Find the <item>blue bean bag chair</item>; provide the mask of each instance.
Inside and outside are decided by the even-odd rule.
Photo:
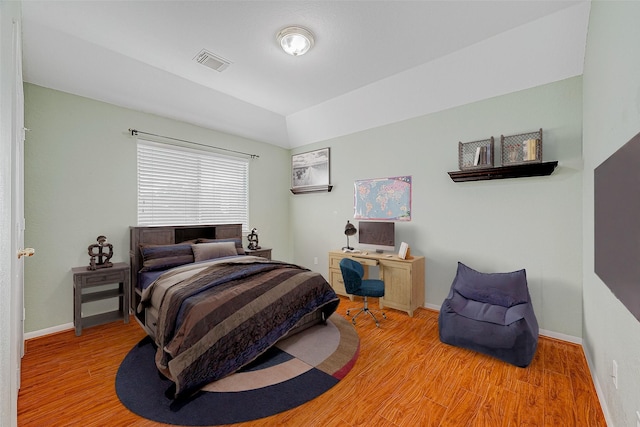
[[[537,348],[539,330],[528,289],[525,270],[503,273],[488,274],[479,272],[459,262],[457,272],[452,284],[449,294],[442,304],[438,319],[440,340],[444,343],[480,352],[520,367],[526,367],[531,363]]]

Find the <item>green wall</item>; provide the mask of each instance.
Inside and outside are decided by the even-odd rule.
[[[129,128],[256,154],[261,157],[250,162],[250,227],[258,228],[261,246],[273,247],[273,256],[282,259],[290,258],[288,217],[290,156],[288,150],[145,113],[139,112],[25,83],[25,121],[28,131],[25,146],[25,208],[26,222],[25,245],[36,248],[36,254],[25,263],[25,332],[31,332],[58,328],[73,321],[73,292],[71,268],[89,264],[88,246],[96,242],[97,235],[105,235],[114,247],[113,261],[129,261],[129,226],[137,225],[136,140],[128,132]],[[112,309],[113,301],[84,304],[85,315]]]
[[[449,289],[459,261],[485,272],[509,271],[526,268],[535,311],[541,328],[555,336],[571,339],[582,337],[582,244],[581,230],[582,181],[581,158],[582,116],[581,78],[577,77],[542,86],[300,148],[294,153],[325,147],[331,148],[331,181],[334,187],[331,192],[291,196],[291,232],[294,260],[326,275],[328,268],[327,251],[345,246],[344,224],[353,218],[353,186],[355,180],[406,175],[413,176],[412,222],[396,224],[397,241],[408,242],[413,253],[426,256],[426,302],[429,307],[439,308]],[[551,176],[454,184],[446,173],[457,169],[457,143],[495,137],[499,146],[500,136],[533,131],[544,128],[544,161],[559,160],[559,166]]]
[[[132,128],[252,152],[262,156],[251,164],[251,225],[259,228],[261,245],[274,248],[274,258],[289,259],[327,275],[327,251],[344,246],[343,224],[353,217],[353,182],[357,179],[413,175],[413,221],[397,224],[397,241],[408,241],[413,252],[427,257],[426,306],[437,308],[447,294],[458,259],[481,271],[508,271],[526,267],[539,325],[548,334],[570,339],[582,337],[581,240],[581,78],[574,78],[293,150],[299,152],[330,146],[333,192],[296,195],[289,193],[290,152],[279,148],[32,85],[26,85],[26,119],[29,132],[26,147],[26,180],[27,244],[37,249],[37,254],[27,265],[25,277],[26,332],[52,328],[72,322],[72,280],[70,268],[88,263],[87,246],[103,233],[115,247],[114,261],[128,261],[128,227],[136,222],[135,141],[126,130]],[[457,168],[457,142],[530,131],[544,128],[544,160],[560,160],[560,167],[549,177],[455,184],[446,173]],[[110,309],[94,302],[86,310],[98,312]]]
[[[638,421],[636,411],[640,411],[640,323],[613,294],[594,272],[594,169],[640,131],[640,54],[637,47],[640,36],[640,2],[593,1],[591,9],[584,74],[584,128],[583,132],[584,174],[583,228],[584,232],[584,345],[593,372],[609,415],[610,425],[615,426],[635,426]],[[618,363],[618,388],[616,389],[611,378],[613,359]]]
[[[397,224],[397,238],[410,244],[413,252],[427,257],[426,305],[438,308],[447,293],[459,259],[482,271],[508,271],[526,267],[534,304],[541,328],[559,336],[582,337],[581,242],[581,77],[566,80],[301,148],[295,152],[330,146],[333,192],[294,195],[289,192],[290,155],[287,150],[32,85],[26,85],[26,125],[30,130],[26,144],[26,244],[35,247],[38,255],[28,261],[25,274],[26,332],[55,327],[72,321],[72,280],[70,268],[88,264],[87,246],[103,233],[114,246],[114,261],[128,261],[128,227],[136,222],[136,164],[135,141],[126,130],[132,128],[259,154],[260,158],[251,162],[251,225],[259,229],[262,245],[274,247],[274,258],[294,260],[327,276],[327,251],[344,246],[343,226],[353,215],[353,182],[357,179],[404,175],[413,175],[413,221]],[[455,184],[446,173],[457,168],[457,142],[530,131],[544,128],[544,160],[560,160],[560,167],[549,177]],[[105,311],[104,301],[85,307],[90,312]]]

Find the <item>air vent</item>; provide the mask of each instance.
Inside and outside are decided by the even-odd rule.
[[[223,71],[229,66],[231,62],[204,49],[193,58],[199,63],[219,72]]]

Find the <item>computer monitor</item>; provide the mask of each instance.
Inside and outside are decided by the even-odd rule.
[[[395,252],[395,222],[369,221],[359,221],[358,232],[358,241],[360,250],[374,250],[379,253],[386,251]]]

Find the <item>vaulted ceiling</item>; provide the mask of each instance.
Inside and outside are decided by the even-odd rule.
[[[289,148],[316,142],[582,74],[590,2],[582,0],[458,1],[49,1],[23,0],[23,75],[26,82]],[[315,34],[315,46],[304,56],[294,57],[283,53],[274,37],[281,28],[292,25],[304,26]],[[228,68],[219,72],[204,66],[193,59],[204,49],[231,62]]]

